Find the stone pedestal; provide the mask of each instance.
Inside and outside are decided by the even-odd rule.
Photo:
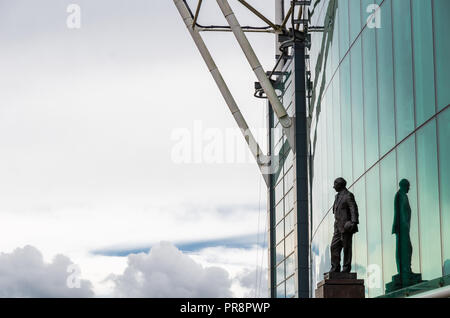
[[[420,273],[418,274],[414,273],[410,272],[412,273],[403,273],[392,276],[392,281],[386,284],[386,294],[404,288],[423,282],[422,277]]]
[[[315,298],[365,298],[365,293],[364,280],[360,279],[357,279],[357,273],[341,273],[331,272],[324,274],[324,280],[318,283],[315,293]]]

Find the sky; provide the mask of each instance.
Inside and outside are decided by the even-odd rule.
[[[229,111],[171,0],[57,0],[0,0],[0,193],[0,297],[226,297],[267,296],[266,186]],[[266,101],[253,98],[255,77],[231,33],[205,33],[204,37],[246,119],[265,150]],[[274,36],[269,34],[250,34],[249,38],[265,69],[272,69],[274,62]],[[226,24],[216,2],[206,1],[198,21],[203,24]],[[242,24],[261,25],[259,21],[234,0],[230,2]],[[248,1],[273,20],[273,2]],[[80,9],[80,28],[70,28],[72,10],[67,9],[73,3]],[[196,1],[188,1],[195,8]]]

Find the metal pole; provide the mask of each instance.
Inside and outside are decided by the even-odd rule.
[[[273,87],[248,40],[239,23],[227,0],[216,0],[222,12],[233,32],[246,57],[261,85],[270,103],[282,126],[289,143],[295,153],[295,133],[293,125],[293,121],[289,116],[279,99]]]
[[[293,4],[292,4],[289,9],[282,23],[281,27],[283,30],[286,26],[287,22],[288,22],[290,17],[292,13],[293,7],[294,9]]]
[[[268,157],[264,155],[259,145],[250,130],[236,102],[222,76],[202,38],[197,30],[193,28],[193,20],[183,0],[173,0],[180,14],[196,45],[219,89],[229,108],[249,147],[258,164],[267,186],[268,188],[270,186],[268,173],[265,166],[269,163]]]
[[[232,32],[232,30],[218,27],[220,28],[204,28],[196,26],[195,29],[200,32]],[[272,29],[262,30],[248,29],[247,30],[243,30],[244,32],[249,33],[275,33],[277,32]]]

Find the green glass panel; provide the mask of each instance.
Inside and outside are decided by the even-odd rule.
[[[276,243],[279,243],[284,237],[284,220],[282,220],[276,227]]]
[[[334,231],[334,224],[335,220],[334,215],[331,211],[326,217],[324,221],[324,227],[323,225],[324,230],[323,237],[324,241],[323,246],[325,251],[330,251],[330,247]],[[331,254],[326,254],[324,260],[324,267],[323,272],[328,272],[331,267],[331,260],[329,256]]]
[[[287,151],[286,158],[284,164],[284,171],[288,171],[293,165],[293,152],[289,146],[287,149]]]
[[[378,108],[377,85],[376,51],[376,45],[375,28],[372,29],[366,28],[362,34],[363,60],[363,64],[364,86],[363,90],[364,94],[364,115],[365,137],[365,146],[366,156],[365,158],[366,168],[368,168],[374,164],[379,158],[378,137]]]
[[[414,107],[412,53],[411,26],[410,1],[392,1],[392,12],[394,19],[393,27],[394,47],[395,94],[396,112],[397,142],[405,138],[408,134],[412,132],[414,128]]]
[[[350,67],[349,58],[345,58],[340,67],[340,92],[342,112],[341,114],[342,144],[342,165],[343,173],[342,177],[347,180],[348,184],[351,184],[353,179],[352,170],[352,120],[350,92]]]
[[[327,107],[325,111],[326,115],[326,119],[327,143],[328,154],[326,162],[327,162],[327,179],[328,191],[326,191],[327,195],[327,199],[328,207],[332,205],[334,201],[334,195],[333,190],[331,186],[337,177],[334,171],[334,154],[333,149],[334,129],[334,124],[331,102]],[[329,90],[328,93],[331,97],[332,93],[332,90]]]
[[[360,0],[350,0],[349,12],[350,16],[350,43],[354,41],[358,35],[361,30],[361,4]]]
[[[296,214],[294,210],[288,214],[285,219],[285,233],[288,234],[294,229],[295,223],[295,216]]]
[[[339,38],[340,46],[339,44],[340,59],[342,59],[346,53],[349,47],[349,0],[338,0],[338,8],[339,30]]]
[[[327,165],[327,141],[326,136],[327,138],[326,131],[326,113],[322,111],[319,125],[320,135],[320,147],[321,167],[320,165],[321,173],[321,182],[322,188],[320,192],[320,199],[322,203],[322,215],[323,217],[328,209],[327,188],[327,180],[328,176]]]
[[[329,230],[327,226],[327,221],[328,217],[324,219],[324,220],[320,227],[319,236],[319,251],[321,251],[321,259],[319,271],[319,280],[323,280],[323,274],[328,271],[329,271],[330,267],[327,263],[327,259],[329,259],[330,252],[328,236],[327,235]]]
[[[414,71],[416,102],[416,123],[418,127],[431,117],[435,112],[434,62],[432,19],[432,1],[412,0],[412,14],[414,41]]]
[[[334,155],[334,171],[335,175],[342,176],[342,156],[341,133],[341,120],[340,122],[341,115],[340,92],[339,84],[340,82],[339,70],[335,75],[333,82],[333,100],[335,101],[333,104],[334,131],[334,141],[333,145]]]
[[[318,200],[315,199],[317,194],[317,186],[318,182],[316,177],[315,176],[313,181],[312,188],[312,195],[313,199],[311,203],[312,205],[312,228],[314,232],[316,230],[319,223],[319,213],[320,211],[318,207]],[[314,174],[316,174],[316,170],[314,170]]]
[[[285,199],[285,207],[286,213],[287,213],[293,209],[294,207],[295,193],[294,189],[292,189],[286,194]]]
[[[317,237],[315,235],[314,238],[311,243],[311,256],[312,266],[311,270],[312,280],[312,286],[317,286],[317,284],[320,280],[319,273],[320,259],[321,253],[320,253],[317,241]]]
[[[285,280],[285,263],[283,262],[279,264],[276,269],[276,284],[278,284]]]
[[[395,144],[395,119],[394,96],[394,80],[393,67],[392,34],[391,11],[391,0],[385,0],[382,6],[382,28],[376,30],[377,38],[377,51],[378,63],[377,67],[378,75],[379,119],[380,156],[386,154]]]
[[[279,298],[284,298],[286,297],[285,290],[285,285],[283,282],[281,285],[277,286],[276,291],[276,297]]]
[[[275,190],[275,203],[278,204],[283,197],[284,196],[283,185],[283,178],[279,178],[279,183],[276,185]]]
[[[289,278],[291,279],[286,280],[286,298],[291,298],[295,296],[295,282],[294,277]]]
[[[295,237],[296,237],[294,232],[292,233],[286,237],[285,242],[285,251],[286,255],[288,255],[294,252],[295,242]]]
[[[291,168],[285,173],[284,180],[284,191],[286,192],[290,190],[293,187],[294,183],[294,170],[295,169]]]
[[[355,197],[356,202],[358,206],[359,216],[359,223],[358,228],[359,232],[355,233],[353,247],[354,245],[354,260],[353,271],[355,271],[360,278],[366,278],[367,258],[367,228],[366,219],[367,215],[366,211],[365,192],[365,177],[363,176],[353,187],[351,190]],[[365,285],[367,288],[367,283]]]
[[[283,200],[278,203],[278,204],[275,208],[275,222],[277,223],[283,218],[284,214],[284,210],[283,208],[284,204]]]
[[[366,174],[366,204],[367,218],[368,262],[368,289],[369,297],[375,297],[381,295],[383,292],[383,280],[381,276],[382,270],[382,254],[381,237],[380,190],[379,167],[375,166]]]
[[[410,236],[412,247],[412,265],[411,267],[413,272],[417,273],[421,271],[420,264],[419,239],[418,217],[419,218],[417,206],[417,188],[416,165],[416,158],[415,136],[411,136],[397,147],[397,166],[398,180],[407,179],[410,183],[410,189],[408,193],[408,197],[411,210]]]
[[[388,156],[383,159],[380,164],[381,188],[381,200],[382,222],[382,233],[383,255],[383,272],[384,280],[386,283],[391,281],[393,276],[397,274],[396,254],[396,237],[392,232],[394,217],[394,199],[398,189],[398,183],[396,175],[396,152],[391,152]]]
[[[450,108],[439,115],[438,120],[439,136],[439,159],[440,185],[441,217],[442,223],[441,228],[442,232],[443,254],[443,267],[444,275],[450,275],[450,170],[449,166],[450,158]]]
[[[418,192],[419,214],[420,241],[422,273],[424,279],[433,279],[442,276],[441,257],[440,217],[439,204],[438,171],[437,158],[436,125],[435,119],[417,132],[417,155],[418,177]]]
[[[294,274],[295,270],[295,254],[293,254],[287,258],[285,262],[286,277],[288,277]]]
[[[277,264],[283,260],[285,256],[284,251],[284,241],[281,242],[281,243],[276,246],[276,264]]]
[[[450,13],[450,1],[446,0],[433,0],[434,10],[434,37],[436,61],[436,75],[437,97],[437,103],[439,111],[450,104],[450,91],[449,87],[450,79],[450,64],[449,60],[450,52],[449,19]]]
[[[334,23],[333,38],[331,48],[332,68],[334,73],[338,67],[340,62],[339,49],[339,25],[338,12],[335,21],[334,19]]]
[[[364,123],[363,100],[362,91],[363,93],[362,62],[362,48],[360,39],[358,39],[351,50],[351,101],[352,111],[353,153],[353,174],[356,179],[364,173]]]

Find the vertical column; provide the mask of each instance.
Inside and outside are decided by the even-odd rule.
[[[298,254],[298,294],[299,298],[310,298],[309,282],[310,278],[309,267],[309,227],[308,198],[309,194],[308,179],[308,151],[307,128],[306,82],[305,75],[305,44],[297,41],[294,45],[294,57],[295,77],[294,81],[295,87],[295,109],[296,145],[297,151],[295,155],[297,204],[297,232]]]
[[[271,173],[269,176],[269,185],[267,189],[268,193],[267,199],[268,215],[268,250],[269,248],[268,257],[269,255],[268,263],[269,275],[268,282],[268,286],[271,298],[276,298],[276,287],[275,252],[276,254],[275,247],[275,209],[273,180],[273,176]],[[267,133],[268,141],[268,153],[270,156],[273,152],[272,133],[272,126],[274,114],[268,101],[267,106],[268,112],[267,119],[268,135]]]

